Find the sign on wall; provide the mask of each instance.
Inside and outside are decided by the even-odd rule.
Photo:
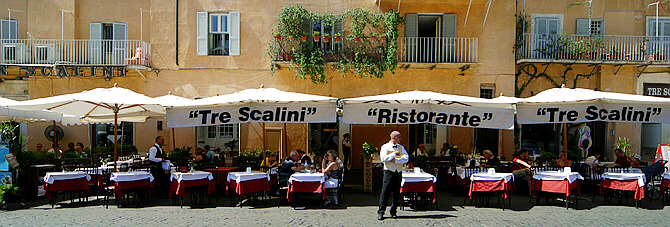
[[[351,124],[415,124],[428,123],[440,125],[482,128],[507,129],[513,129],[514,113],[512,109],[500,109],[488,108],[466,107],[468,108],[437,105],[426,106],[406,105],[389,106],[381,104],[377,105],[366,103],[364,104],[346,104],[344,108],[344,122]]]
[[[647,96],[666,97],[666,98],[670,97],[670,84],[662,83],[644,83],[643,90],[644,88],[644,95]]]
[[[223,106],[192,108],[172,108],[167,110],[167,120],[169,128],[182,127],[206,126],[215,125],[254,122],[281,123],[332,123],[336,122],[336,103],[291,103],[289,104],[248,104]]]
[[[567,123],[590,122],[594,121],[615,122],[646,123],[670,123],[670,102],[668,105],[648,104],[603,103],[573,103],[571,104],[523,104],[517,106],[518,115],[517,118],[520,124],[562,123]]]

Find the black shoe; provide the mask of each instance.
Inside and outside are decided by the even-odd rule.
[[[397,218],[397,213],[396,212],[392,212],[391,214],[390,212],[391,217],[395,219]]]
[[[385,214],[382,213],[378,213],[378,220],[383,220],[384,219],[383,215]]]

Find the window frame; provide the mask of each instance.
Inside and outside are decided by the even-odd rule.
[[[225,12],[208,12],[208,34],[228,34],[230,33],[229,24],[229,13]],[[212,26],[212,17],[217,15],[218,19],[218,31],[213,31]],[[222,19],[225,15],[226,20],[225,31],[222,30],[223,26]]]

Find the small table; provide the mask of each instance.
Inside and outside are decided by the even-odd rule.
[[[97,167],[93,168],[78,168],[73,171],[76,172],[84,172],[88,174],[91,178],[89,182],[89,185],[95,185],[101,188],[105,188],[104,182],[104,178],[103,176],[107,173],[108,175],[108,172],[109,168]]]
[[[295,173],[289,178],[288,185],[287,201],[293,201],[293,193],[297,192],[310,193],[322,194],[322,199],[325,199],[325,187],[326,175],[322,173]]]
[[[474,192],[487,192],[502,191],[503,204],[502,205],[504,210],[504,199],[509,198],[509,194],[514,188],[514,175],[511,173],[495,173],[491,174],[482,172],[473,174],[470,176],[471,182],[468,196],[473,199]],[[509,201],[511,206],[511,198]]]
[[[140,189],[145,191],[149,195],[153,194],[154,185],[150,182],[154,182],[154,177],[150,173],[141,171],[137,171],[135,172],[116,172],[112,173],[110,177],[110,181],[113,181],[115,186],[114,191],[115,195],[119,198],[123,198],[124,194],[124,190],[133,189]]]
[[[89,182],[92,178],[84,172],[47,172],[44,178],[44,188],[46,196],[52,203],[52,208],[55,204],[55,199],[54,195],[59,191],[80,191],[88,193],[89,191]]]
[[[241,172],[230,172],[227,177],[228,183],[226,189],[226,195],[229,191],[231,189],[240,196],[240,200],[244,198],[244,194],[262,192],[270,192],[269,180],[269,176],[267,173],[251,172],[253,173]]]
[[[665,195],[665,191],[669,189],[670,189],[670,172],[666,172],[662,174],[662,176],[663,178],[661,182],[660,191],[661,194],[663,199],[662,200],[664,203],[666,200]]]
[[[463,187],[467,190],[466,186],[470,181],[466,180],[469,179],[472,174],[488,171],[484,168],[476,168],[470,169],[473,171],[466,171],[466,167],[460,167],[460,166],[455,168],[456,170],[457,171],[453,174],[457,176],[458,176],[458,180]]]
[[[435,185],[437,178],[430,174],[423,172],[415,173],[417,172],[403,172],[400,191],[401,196],[400,197],[401,203],[403,198],[402,193],[423,193],[432,194],[432,198],[431,202],[436,204],[436,191]]]
[[[565,194],[566,208],[568,208],[569,202],[570,194],[572,190],[577,189],[577,193],[579,194],[579,180],[585,180],[580,174],[576,172],[572,172],[548,171],[542,172],[536,172],[533,176],[531,187],[532,192],[540,192],[538,191],[554,193]],[[535,201],[539,202],[539,198]]]
[[[212,174],[216,185],[227,185],[228,180],[228,175],[230,172],[234,172],[240,169],[238,168],[240,167],[216,167],[218,168],[214,168],[204,169],[204,171],[213,173]]]
[[[196,171],[192,173],[186,173],[176,172],[171,174],[170,179],[171,183],[170,192],[170,198],[174,195],[178,195],[185,198],[185,189],[190,187],[194,187],[204,185],[208,185],[208,189],[207,193],[210,194],[214,190],[215,186],[213,179],[212,173],[200,171]]]

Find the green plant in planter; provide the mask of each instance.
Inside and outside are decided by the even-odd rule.
[[[2,204],[6,202],[12,202],[18,200],[19,191],[19,187],[16,187],[11,184],[2,184],[4,185],[0,185],[0,204]]]
[[[369,10],[361,8],[356,8],[345,11],[345,15],[347,15],[347,17],[351,19],[351,33],[356,37],[362,37],[364,36],[364,32],[363,32],[366,26],[370,21],[370,16],[369,18],[370,13]]]
[[[306,9],[299,5],[284,5],[280,10],[277,16],[277,21],[275,25],[275,30],[283,36],[295,38],[299,37],[301,30],[303,21],[308,20],[311,15]]]
[[[361,153],[361,157],[371,157],[373,154],[377,152],[377,148],[373,144],[369,142],[366,142],[362,144],[363,152]]]
[[[314,36],[320,36],[320,32],[316,31],[318,32],[314,32],[313,35]]]
[[[625,155],[628,156],[630,155],[628,154],[630,146],[629,139],[625,137],[618,137],[618,141],[615,143],[615,147],[622,150]]]
[[[296,76],[302,79],[310,79],[313,83],[318,84],[323,84],[327,83],[327,79],[325,75],[325,65],[324,54],[317,48],[315,48],[310,45],[303,45],[303,47],[297,51],[293,53],[291,61],[295,64],[290,64],[290,68],[296,71]]]

